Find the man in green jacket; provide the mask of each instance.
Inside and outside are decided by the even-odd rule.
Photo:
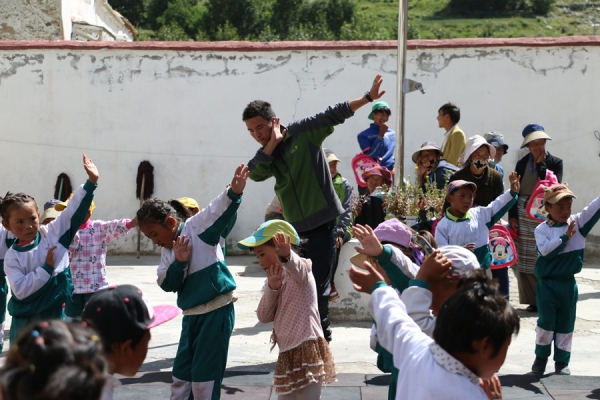
[[[249,161],[250,179],[260,182],[275,176],[275,191],[281,203],[285,220],[292,224],[305,243],[303,247],[303,256],[312,260],[312,271],[317,285],[318,305],[324,336],[327,340],[331,340],[328,297],[331,274],[331,262],[335,249],[333,230],[338,216],[344,211],[334,189],[327,161],[321,146],[323,142],[334,130],[334,126],[342,123],[361,107],[381,97],[386,91],[379,91],[383,80],[378,74],[373,81],[372,87],[362,97],[331,106],[321,113],[291,123],[284,127],[280,123],[269,103],[261,100],[256,100],[248,104],[243,113],[243,119],[251,135],[261,146],[254,157]]]

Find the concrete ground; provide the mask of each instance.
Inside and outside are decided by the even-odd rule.
[[[600,260],[587,261],[583,271],[577,277],[579,288],[578,314],[572,351],[571,376],[546,375],[540,378],[528,373],[534,358],[535,327],[537,315],[525,311],[525,305],[519,305],[515,277],[511,274],[511,302],[521,316],[521,332],[513,341],[509,349],[506,361],[499,373],[505,399],[600,399],[600,299]],[[269,340],[273,324],[259,324],[255,313],[265,276],[253,257],[247,256],[229,256],[227,262],[237,281],[236,295],[239,299],[235,304],[236,318],[234,331],[230,344],[226,377],[222,389],[222,399],[263,399],[276,398],[270,386],[278,350],[269,353]],[[370,322],[340,322],[334,320],[331,346],[339,375],[337,383],[324,389],[322,399],[386,399],[388,376],[380,372],[375,365],[376,355],[369,348]],[[136,377],[121,379],[122,385],[115,391],[115,399],[164,399],[169,397],[170,373],[178,342],[182,316],[153,329],[147,358]],[[107,273],[111,284],[134,284],[141,288],[153,304],[176,304],[176,294],[163,292],[157,285],[155,271],[160,256],[142,256],[139,260],[133,256],[108,257]],[[550,361],[548,372],[554,372]]]

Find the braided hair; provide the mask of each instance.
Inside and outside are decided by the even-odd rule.
[[[10,209],[14,207],[22,207],[28,203],[32,203],[37,206],[33,197],[24,193],[15,193],[7,192],[5,196],[0,198],[0,214],[3,220],[9,220]]]
[[[142,206],[137,212],[138,225],[157,223],[161,225],[164,225],[167,218],[172,217],[176,219],[179,223],[184,221],[191,217],[191,213],[189,209],[184,206],[181,202],[174,200],[165,201],[154,198],[144,202]]]

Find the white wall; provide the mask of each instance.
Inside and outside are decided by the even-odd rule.
[[[319,111],[333,102],[362,96],[378,72],[384,76],[385,99],[395,109],[396,50],[393,42],[314,45],[281,43],[265,46],[245,44],[84,44],[70,45],[35,43],[28,46],[0,42],[0,120],[2,124],[0,151],[3,169],[0,191],[23,191],[33,195],[40,204],[51,198],[57,174],[67,171],[75,185],[84,182],[85,176],[80,159],[83,151],[93,158],[101,172],[94,218],[105,219],[133,216],[140,203],[135,197],[135,178],[140,161],[149,160],[155,167],[155,197],[166,199],[190,195],[205,205],[221,191],[230,180],[236,166],[251,159],[258,147],[246,130],[240,114],[247,103],[255,99],[269,100],[284,123]],[[504,133],[511,148],[503,163],[508,171],[514,166],[523,126],[534,121],[544,126],[553,140],[547,150],[565,160],[565,180],[578,196],[574,207],[577,212],[600,192],[598,170],[600,143],[593,135],[600,127],[597,109],[600,56],[600,41],[588,40],[587,46],[560,39],[548,39],[541,48],[536,41],[470,41],[468,46],[453,48],[465,41],[413,42],[408,53],[407,77],[423,82],[427,94],[416,92],[406,96],[406,172],[414,168],[409,156],[426,140],[442,141],[444,131],[437,127],[437,108],[448,100],[462,107],[461,126],[469,136],[494,129]],[[273,180],[261,183],[249,182],[230,244],[249,234],[262,221],[264,208],[273,195]],[[341,173],[353,182],[349,162],[358,150],[355,135],[368,126],[366,107],[337,129],[325,143],[342,160]],[[114,252],[135,252],[136,234],[110,245]],[[157,250],[150,243],[143,240],[143,251]]]

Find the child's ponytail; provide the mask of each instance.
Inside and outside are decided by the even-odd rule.
[[[11,345],[5,364],[0,371],[0,386],[2,390],[2,398],[9,400],[43,399],[52,400],[95,400],[100,398],[106,379],[105,371],[107,364],[102,352],[101,342],[96,332],[81,322],[66,323],[60,320],[38,322],[20,335],[15,345]]]
[[[191,217],[192,215],[191,211],[186,207],[179,201],[174,199],[167,201],[171,205],[178,215],[180,219],[184,221]]]

